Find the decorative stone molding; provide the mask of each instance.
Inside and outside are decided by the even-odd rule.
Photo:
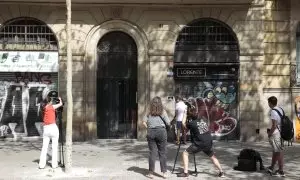
[[[123,7],[119,7],[121,6],[117,7],[112,7],[111,10],[111,16],[115,18],[121,18],[123,13]]]

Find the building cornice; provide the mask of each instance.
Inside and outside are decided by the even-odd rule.
[[[75,6],[143,6],[150,7],[154,6],[165,7],[204,7],[211,6],[218,7],[231,6],[229,7],[235,6],[239,7],[240,6],[261,6],[258,4],[252,4],[252,0],[208,0],[210,1],[204,0],[163,0],[165,1],[159,0],[84,0],[86,1],[78,0],[72,0],[72,5]],[[53,1],[45,0],[4,0],[0,2],[0,4],[19,4],[17,5],[23,4],[30,5],[65,6],[66,3],[65,0],[51,0]]]

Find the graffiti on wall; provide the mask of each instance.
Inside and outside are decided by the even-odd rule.
[[[296,115],[295,126],[295,138],[296,142],[300,142],[300,96],[297,96],[295,99],[294,104],[295,102],[295,111]]]
[[[4,78],[0,79],[0,136],[12,137],[16,138],[18,136],[40,136],[42,128],[41,127],[42,120],[41,113],[41,103],[46,96],[49,91],[56,88],[55,80],[51,73],[31,73],[23,72],[25,73],[16,72],[14,73],[10,73]]]
[[[232,139],[238,138],[239,129],[238,127],[239,123],[237,119],[237,85],[235,81],[229,81],[218,82],[214,81],[206,82],[189,82],[185,81],[176,84],[176,94],[179,94],[185,98],[192,104],[196,107],[199,117],[206,120],[214,137],[222,137],[226,136]]]

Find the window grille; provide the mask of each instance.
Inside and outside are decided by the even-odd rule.
[[[35,50],[54,51],[58,50],[57,40],[55,35],[49,27],[41,21],[30,18],[18,18],[7,23],[0,27],[0,49],[5,50]]]
[[[239,49],[238,42],[234,34],[230,28],[226,25],[222,23],[212,19],[200,19],[184,27],[180,33],[178,37],[176,42],[175,57],[175,62],[181,62],[185,61],[192,62],[238,62],[239,58]]]
[[[225,26],[224,25],[214,21],[210,20],[201,20],[192,24],[185,27],[184,27],[180,34],[176,44],[179,48],[188,49],[189,45],[201,45],[205,46],[205,50],[213,50],[217,47],[220,46],[224,46],[228,45],[229,46],[231,50],[238,50],[238,44],[234,36],[233,36],[231,31]]]
[[[295,72],[296,79],[296,83],[299,87],[300,83],[300,25],[299,23],[297,28],[296,35],[296,74]]]

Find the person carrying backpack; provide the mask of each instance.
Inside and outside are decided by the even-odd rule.
[[[281,127],[281,118],[284,113],[283,109],[277,106],[277,98],[274,96],[272,96],[268,98],[268,104],[270,108],[270,115],[269,113],[271,123],[271,127],[272,128],[268,129],[268,134],[269,142],[271,146],[273,151],[272,155],[271,166],[268,167],[267,170],[272,176],[278,176],[285,177],[285,175],[283,169],[283,147],[281,143],[281,133],[280,135]],[[275,166],[278,161],[278,163],[279,169],[274,172],[274,166]]]

